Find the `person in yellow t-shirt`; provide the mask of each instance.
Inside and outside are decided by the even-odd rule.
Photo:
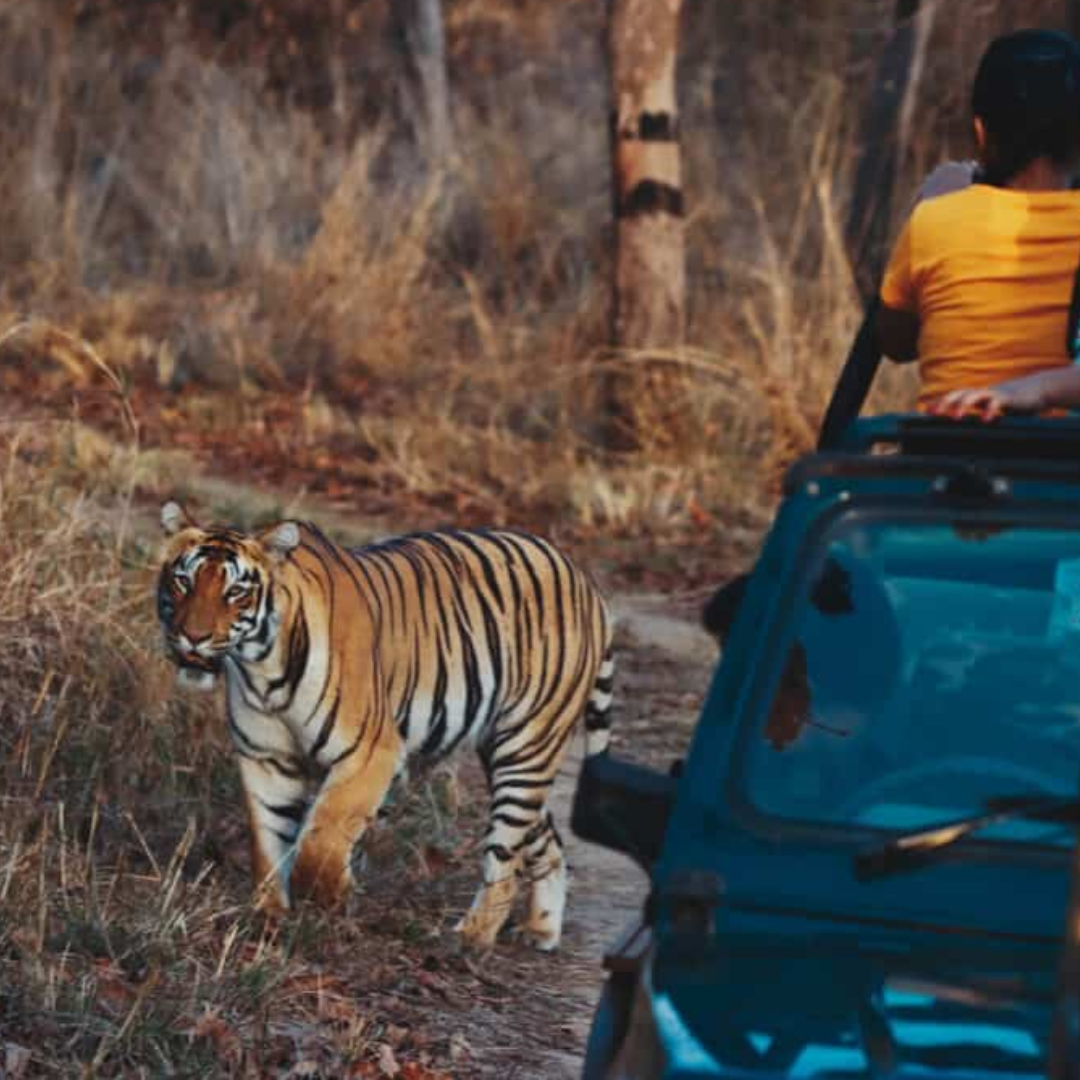
[[[1051,31],[1025,30],[996,39],[983,55],[971,95],[979,166],[950,165],[932,174],[896,244],[883,279],[877,329],[883,353],[900,363],[918,359],[921,379],[919,410],[945,416],[977,415],[990,420],[1005,412],[1034,412],[1080,405],[1080,371],[1066,342],[1069,306],[1080,252],[1080,191],[1072,189],[1080,168],[1080,46],[1072,37]]]
[[[1080,367],[1067,340],[1070,299],[1080,253],[1080,191],[1071,190],[1080,168],[1080,44],[1064,34],[1029,29],[995,39],[982,57],[973,88],[972,107],[979,163],[947,163],[928,177],[891,257],[882,284],[876,330],[883,352],[897,362],[920,361],[921,410],[948,416],[979,415],[989,420],[1007,411],[1037,412],[1080,405]],[[802,642],[796,642],[787,662],[764,734],[775,749],[782,750],[815,720]],[[703,624],[723,647],[742,602],[748,576],[743,574],[717,589],[703,609]],[[844,611],[842,604],[822,611]]]

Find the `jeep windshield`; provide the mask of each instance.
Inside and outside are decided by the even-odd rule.
[[[758,725],[742,743],[736,781],[742,798],[759,815],[817,825],[908,832],[984,812],[1002,800],[1075,796],[1080,778],[1080,529],[1043,521],[987,522],[959,511],[943,522],[941,510],[899,518],[860,510],[832,519],[806,567],[794,619],[795,634]],[[1067,847],[1076,837],[1068,821],[1008,814],[979,831],[977,840]]]

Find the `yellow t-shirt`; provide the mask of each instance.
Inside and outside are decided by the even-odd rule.
[[[954,389],[981,387],[1070,363],[1065,344],[1069,301],[1080,252],[1080,191],[1020,191],[977,184],[960,191],[918,203],[896,244],[882,283],[881,298],[885,306],[919,315],[920,404]]]

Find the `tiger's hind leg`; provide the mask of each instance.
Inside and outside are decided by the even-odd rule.
[[[523,928],[523,937],[541,950],[553,951],[560,943],[568,889],[568,871],[562,839],[556,827],[550,810],[545,809],[541,818],[527,837],[524,855],[525,873],[530,885],[530,900],[528,920]],[[586,733],[586,755],[591,757],[606,752],[610,738],[610,711],[614,670],[614,663],[609,643],[605,650],[584,709]]]
[[[483,880],[469,910],[456,928],[469,943],[484,948],[491,947],[510,914],[524,867],[529,842],[538,836],[544,825],[544,807],[553,779],[554,771],[524,776],[520,765],[514,766],[512,754],[502,768],[493,764],[494,753],[491,747],[481,747],[479,752],[491,790],[490,818],[483,849]]]
[[[524,856],[525,874],[530,890],[528,919],[522,930],[523,937],[542,951],[553,951],[560,943],[567,893],[568,871],[561,837],[549,810],[527,838]]]
[[[517,893],[521,859],[520,851],[516,853],[492,840],[490,831],[483,858],[483,881],[468,911],[455,928],[468,943],[485,949],[491,946],[508,918]]]
[[[499,799],[497,778],[492,785],[492,810],[483,850],[483,879],[470,908],[456,928],[467,942],[482,948],[490,948],[508,918],[516,896],[523,863],[523,850],[530,832],[535,826],[537,808],[517,805],[517,800]]]
[[[607,648],[594,666],[585,662],[579,667],[573,691],[560,699],[549,694],[541,710],[501,718],[488,741],[477,748],[491,789],[491,815],[484,847],[484,879],[469,911],[457,928],[472,943],[490,947],[509,915],[521,875],[528,875],[530,883],[530,912],[523,935],[545,951],[556,948],[560,939],[567,892],[567,872],[562,843],[546,805],[571,734],[584,713],[586,719],[588,756],[601,753],[607,748],[613,664]]]
[[[510,914],[522,875],[539,871],[540,859],[557,850],[561,860],[561,848],[545,807],[565,749],[567,737],[573,726],[560,715],[553,724],[543,724],[533,717],[521,722],[512,735],[493,745],[478,748],[491,789],[491,810],[483,857],[483,880],[470,909],[457,927],[468,941],[482,947],[490,947]],[[565,903],[565,869],[552,864],[551,880],[540,888],[540,909],[558,913],[557,924],[561,926],[561,913]],[[551,949],[557,944],[558,936],[547,929],[542,936]],[[555,836],[554,847],[548,842]]]

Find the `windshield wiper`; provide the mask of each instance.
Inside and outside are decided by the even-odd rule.
[[[854,856],[853,867],[858,880],[867,880],[917,868],[933,861],[936,854],[972,834],[1005,821],[1023,818],[1075,823],[1080,822],[1080,801],[1075,796],[1059,797],[1006,796],[987,800],[987,811],[933,827],[899,835]]]

